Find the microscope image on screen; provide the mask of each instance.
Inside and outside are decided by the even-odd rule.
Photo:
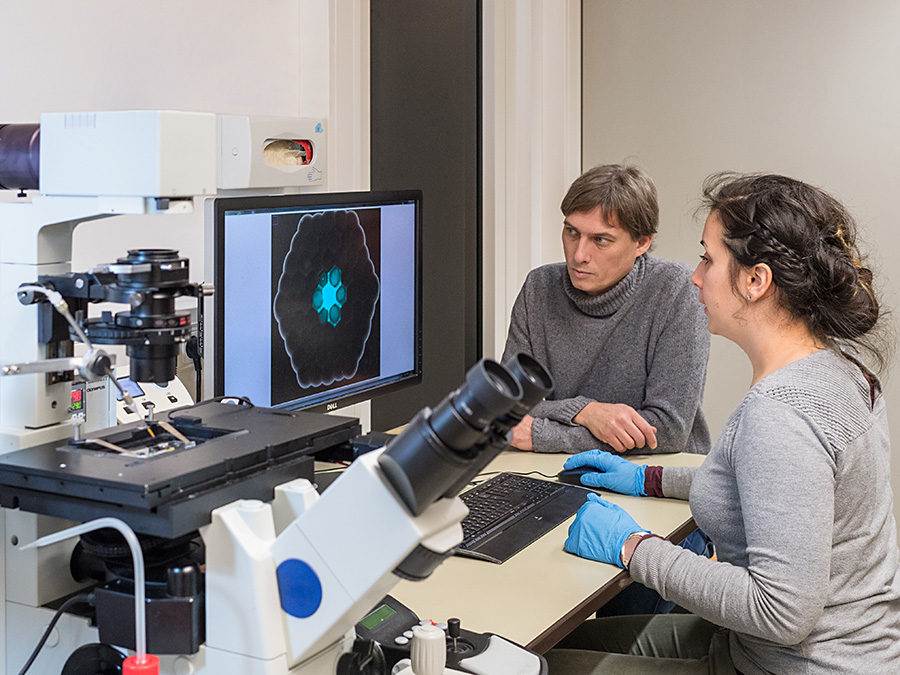
[[[241,394],[259,405],[326,412],[421,382],[422,362],[421,320],[422,296],[420,191],[287,194],[215,198],[214,203],[214,343],[213,390],[216,396]]]
[[[278,326],[272,333],[273,373],[282,372],[281,382],[272,381],[273,388],[317,387],[361,376],[368,377],[378,374],[380,333],[379,322],[375,319],[380,294],[379,269],[380,233],[377,212],[362,211],[363,221],[356,211],[340,210],[306,214],[281,214],[273,216],[273,320]],[[274,367],[279,360],[289,360],[290,368],[279,369]],[[368,223],[370,213],[377,219]]]

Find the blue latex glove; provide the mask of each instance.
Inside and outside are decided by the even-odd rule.
[[[574,521],[569,529],[565,545],[565,550],[578,556],[623,567],[619,556],[626,538],[633,533],[643,530],[624,509],[603,499],[595,493],[589,493],[587,501],[579,510]]]
[[[599,471],[586,473],[579,478],[582,484],[589,487],[605,488],[623,494],[631,496],[647,496],[644,489],[646,465],[636,465],[621,457],[602,450],[596,449],[579,453],[568,458],[564,464],[564,469],[571,469],[586,466],[595,468]]]

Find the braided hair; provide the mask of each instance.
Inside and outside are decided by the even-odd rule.
[[[776,300],[793,317],[806,323],[813,337],[822,344],[849,343],[872,356],[880,368],[887,362],[887,340],[882,340],[873,332],[882,314],[873,286],[873,272],[866,265],[856,245],[856,224],[842,204],[823,190],[793,179],[778,175],[720,173],[709,177],[703,185],[703,205],[718,216],[723,224],[724,242],[732,257],[732,281],[735,291],[739,270],[764,262],[772,271]]]

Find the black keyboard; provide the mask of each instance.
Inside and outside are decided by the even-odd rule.
[[[575,513],[586,500],[588,489],[509,473],[502,473],[461,494],[460,497],[469,509],[469,514],[462,522],[464,537],[456,553],[460,555],[501,563],[536,540]]]

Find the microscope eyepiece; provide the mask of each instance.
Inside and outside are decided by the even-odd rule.
[[[509,410],[521,400],[523,392],[519,383],[505,367],[494,361],[482,360],[467,372],[465,386],[458,389],[454,398],[456,406],[473,426],[483,429],[490,425],[497,416]]]
[[[423,409],[379,457],[379,466],[412,513],[418,514],[439,498],[456,494],[498,453],[507,445],[509,430],[542,398],[552,390],[552,379],[547,371],[531,357],[520,353],[507,367],[491,360],[482,360],[470,369],[462,386],[445,397],[433,410]]]
[[[515,425],[538,403],[545,398],[553,391],[554,383],[551,374],[535,359],[526,353],[519,353],[504,364],[510,373],[519,383],[523,392],[520,400],[512,409],[509,414],[514,420]]]

